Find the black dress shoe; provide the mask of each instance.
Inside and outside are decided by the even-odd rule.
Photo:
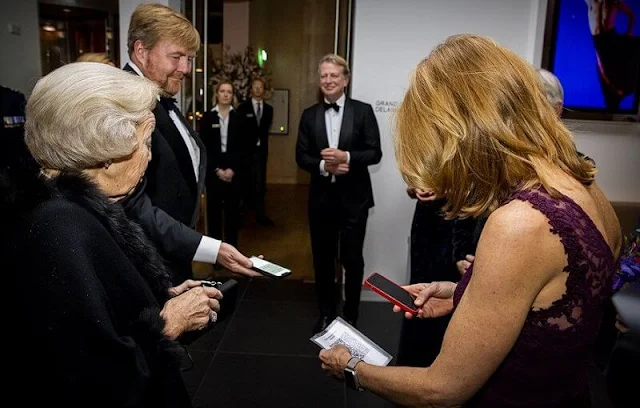
[[[329,324],[334,320],[334,318],[329,316],[321,316],[316,323],[313,329],[312,335],[314,335],[326,329]]]
[[[261,217],[257,217],[256,222],[261,225],[265,226],[269,226],[271,227],[275,226],[275,224],[271,219],[266,216],[259,216]]]

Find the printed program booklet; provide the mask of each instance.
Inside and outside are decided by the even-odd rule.
[[[349,351],[353,357],[356,357],[370,364],[380,366],[385,366],[391,361],[392,356],[371,340],[340,317],[337,317],[325,330],[311,337],[310,340],[319,346],[324,349],[329,349],[337,345],[344,345]]]

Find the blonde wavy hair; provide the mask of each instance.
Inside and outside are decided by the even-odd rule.
[[[320,61],[318,65],[318,73],[320,73],[320,69],[323,63],[330,63],[341,67],[343,71],[343,75],[348,78],[350,77],[350,69],[348,63],[344,58],[339,55],[335,54],[328,54],[323,56]]]
[[[201,43],[200,36],[198,32],[190,21],[183,15],[169,7],[159,4],[148,3],[139,5],[132,14],[128,31],[128,51],[129,55],[133,54],[135,41],[140,40],[145,48],[152,49],[160,40],[169,40],[174,43],[193,51],[198,51]]]
[[[498,207],[515,191],[542,185],[554,196],[558,195],[551,182],[553,176],[549,169],[556,166],[585,185],[594,181],[595,169],[592,164],[578,157],[572,135],[562,123],[547,100],[535,69],[526,61],[489,38],[473,35],[463,34],[450,37],[434,49],[428,57],[419,63],[411,78],[409,88],[396,114],[396,136],[394,140],[397,164],[404,179],[410,186],[423,189],[432,189],[436,194],[448,198],[443,209],[447,218],[485,215]]]

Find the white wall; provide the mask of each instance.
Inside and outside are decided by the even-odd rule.
[[[625,123],[582,121],[567,121],[566,125],[573,131],[578,150],[594,159],[598,167],[597,182],[610,201],[633,202],[640,202],[640,182],[639,178],[640,172],[640,123]]]
[[[376,205],[370,214],[365,245],[365,276],[372,272],[379,272],[401,283],[409,282],[408,257],[408,240],[415,202],[406,196],[405,186],[396,167],[391,138],[391,118],[393,105],[400,102],[406,89],[410,73],[421,59],[428,55],[431,49],[450,35],[458,33],[474,33],[490,36],[536,65],[540,64],[546,0],[459,0],[437,1],[399,0],[369,0],[355,2],[355,14],[352,59],[352,97],[370,103],[374,106],[381,131],[383,158],[380,164],[371,168]],[[612,201],[640,201],[640,186],[636,178],[640,171],[640,124],[578,122],[569,124],[575,130],[578,149],[597,160],[599,171],[598,182]],[[379,296],[364,290],[363,300],[382,300]]]
[[[19,91],[28,96],[42,73],[40,55],[39,24],[37,0],[23,0],[19,1],[0,1],[0,54],[4,60],[0,64],[0,84]],[[11,34],[8,29],[9,24],[17,25],[20,31],[20,35]]]
[[[249,29],[250,5],[250,1],[225,1],[223,5],[223,40],[224,46],[229,46],[231,53],[243,52],[249,44]]]

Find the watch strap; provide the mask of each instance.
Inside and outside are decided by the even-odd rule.
[[[347,363],[345,370],[345,376],[349,376],[352,381],[347,381],[347,384],[354,389],[358,391],[364,391],[364,388],[360,384],[357,374],[356,369],[357,364],[361,362],[362,360],[356,357],[351,357]]]

